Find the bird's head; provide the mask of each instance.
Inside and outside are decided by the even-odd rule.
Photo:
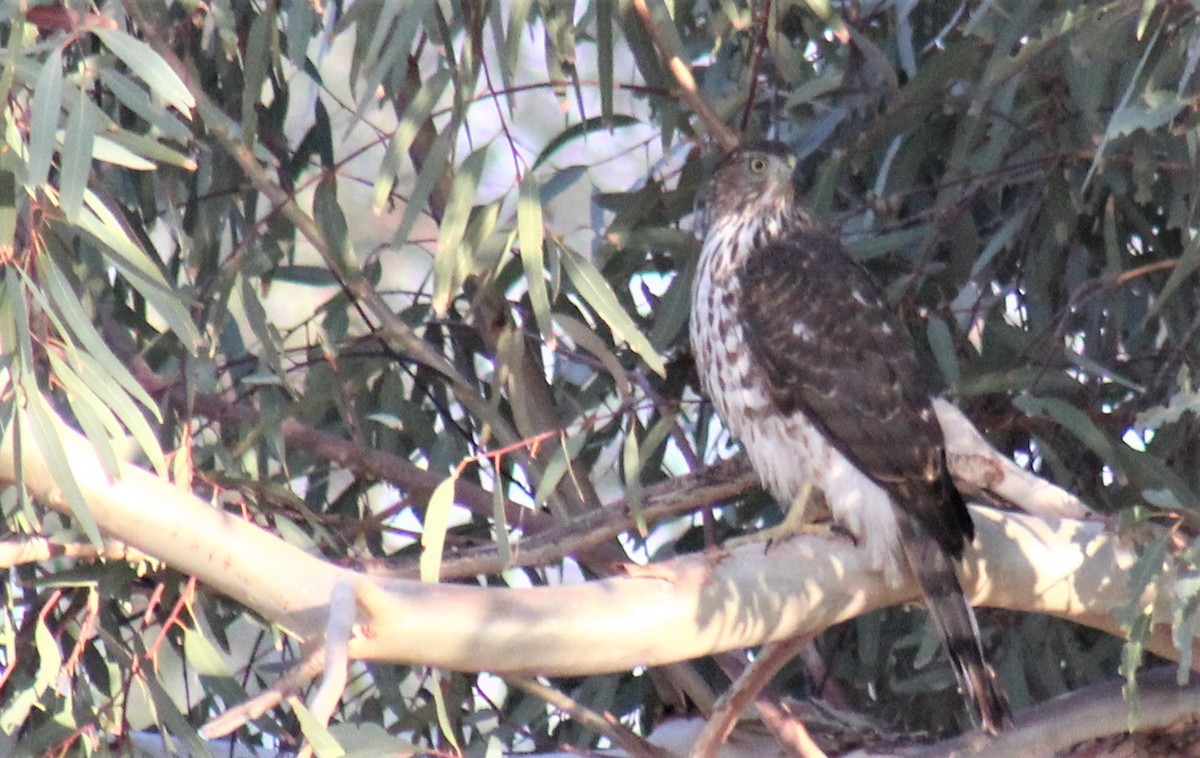
[[[793,176],[796,165],[796,157],[787,146],[777,142],[762,142],[735,150],[722,160],[711,178],[701,190],[697,198],[697,230],[702,236],[706,234],[712,223],[718,220],[745,222],[751,220],[766,221],[791,219],[802,212],[797,203]]]

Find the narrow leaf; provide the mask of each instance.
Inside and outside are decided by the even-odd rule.
[[[571,461],[577,457],[587,440],[587,435],[582,433],[571,437],[561,437],[559,447],[544,468],[541,479],[537,485],[534,502],[538,504],[549,503],[556,516],[568,519],[568,515],[556,498],[552,497],[560,482],[567,471]]]
[[[520,56],[522,37],[530,33],[528,19],[532,0],[514,0],[509,4],[508,19],[508,29],[505,53],[503,60],[503,69],[510,78],[516,71]]]
[[[69,460],[62,446],[53,412],[49,409],[43,396],[28,382],[25,388],[25,409],[28,425],[24,427],[29,429],[37,446],[51,474],[54,478],[65,503],[75,517],[80,527],[92,544],[98,548],[102,547],[102,538],[86,501],[76,482]]]
[[[90,102],[86,88],[76,90],[68,120],[62,153],[62,169],[60,175],[60,205],[65,216],[73,222],[79,218],[85,192],[90,174],[94,140],[97,123],[95,106]]]
[[[112,375],[102,369],[92,356],[85,354],[78,355],[80,376],[87,382],[95,394],[117,417],[133,437],[152,466],[159,475],[165,477],[167,472],[167,463],[157,435],[145,418],[142,412],[119,385],[113,381]],[[152,411],[157,415],[157,407],[149,406]]]
[[[577,348],[590,352],[598,359],[613,378],[618,392],[624,397],[629,397],[632,392],[632,386],[626,371],[616,356],[602,339],[587,325],[571,316],[558,312],[554,317],[555,324],[567,335]]]
[[[124,165],[140,170],[150,170],[156,167],[154,163],[165,163],[177,166],[189,171],[195,171],[198,165],[194,159],[150,137],[127,130],[118,130],[98,135],[93,155],[97,160]],[[145,168],[146,162],[150,162],[150,169]]]
[[[263,96],[263,89],[270,66],[272,50],[271,42],[276,30],[275,13],[270,10],[257,14],[251,25],[243,54],[243,80],[241,114],[242,139],[248,146],[257,142],[258,120],[258,106]]]
[[[493,512],[495,539],[499,563],[502,568],[507,568],[511,563],[511,550],[505,506],[503,475],[499,460],[496,460],[494,465],[493,498]]]
[[[296,716],[305,739],[312,748],[317,758],[341,758],[347,755],[346,750],[342,747],[326,725],[319,721],[298,697],[293,697],[288,700]]]
[[[570,249],[563,249],[560,258],[566,270],[567,276],[584,299],[608,325],[615,337],[627,343],[655,373],[665,377],[665,363],[661,356],[621,306],[613,290],[592,263]]]
[[[439,228],[438,243],[434,266],[434,287],[433,306],[436,313],[444,315],[451,299],[471,267],[470,252],[463,243],[489,146],[485,145],[471,153],[455,171],[443,217]]]
[[[543,339],[550,348],[554,349],[554,339],[550,314],[550,304],[546,281],[544,262],[545,247],[543,217],[538,184],[532,173],[527,173],[521,183],[518,201],[518,236],[529,294],[535,317]]]
[[[345,217],[338,200],[335,175],[331,172],[318,183],[314,196],[314,219],[320,227],[326,243],[339,267],[338,275],[345,275],[358,269],[358,264]]]
[[[648,533],[648,528],[644,514],[641,478],[641,460],[637,436],[637,426],[636,417],[633,417],[623,445],[623,469],[625,485],[626,501],[634,519],[635,525],[640,536],[645,538]]]
[[[573,124],[563,130],[552,139],[542,150],[538,155],[533,164],[535,170],[553,156],[555,152],[571,141],[595,131],[606,129],[611,130],[616,127],[630,126],[643,123],[632,116],[622,114],[610,117],[607,121],[600,117],[588,118]]]
[[[298,69],[302,69],[305,61],[309,44],[312,39],[314,22],[316,17],[313,6],[314,0],[295,0],[288,6],[285,31],[287,42],[289,62]]]
[[[117,143],[103,136],[96,136],[93,148],[93,159],[138,171],[151,171],[157,168],[156,164],[138,155]]]
[[[34,87],[29,130],[29,182],[32,187],[38,187],[46,181],[55,144],[63,98],[62,49],[56,46],[45,62]]]
[[[368,71],[361,86],[362,93],[353,117],[347,126],[347,133],[360,122],[367,110],[375,106],[376,100],[375,95],[385,77],[404,78],[403,67],[407,66],[408,56],[413,46],[414,37],[426,21],[429,11],[434,4],[432,0],[396,0],[393,4],[399,12],[399,19],[393,26],[390,21],[377,23],[375,33],[380,42],[387,42],[380,56],[373,40],[372,47],[363,58]]]
[[[430,669],[430,684],[429,688],[433,696],[439,727],[447,741],[455,748],[455,752],[459,754],[462,752],[450,719],[443,688],[443,673],[436,669]]]
[[[941,318],[931,318],[927,325],[927,337],[936,362],[944,378],[949,386],[955,386],[958,382],[960,371],[958,360],[952,335],[946,323]]]
[[[427,121],[434,105],[441,97],[452,78],[450,70],[441,69],[420,87],[411,100],[393,134],[379,174],[375,181],[372,196],[372,209],[377,213],[383,210],[401,166],[401,156],[407,152],[422,125]]]
[[[447,167],[453,140],[449,131],[440,134],[427,154],[425,162],[409,197],[401,223],[393,238],[397,244],[408,243],[408,236],[419,215],[425,211],[438,181]]]
[[[601,120],[605,126],[611,128],[614,122],[613,93],[614,88],[613,71],[613,33],[615,0],[597,0],[596,13],[599,81],[601,104]]]
[[[52,352],[48,356],[55,380],[63,385],[73,414],[93,447],[111,483],[119,469],[119,462],[112,448],[111,438],[123,436],[123,430],[112,413],[95,395],[85,382],[81,380],[71,368]]]
[[[15,238],[17,222],[16,193],[16,178],[12,170],[0,169],[0,251],[6,255],[10,255],[15,243]]]
[[[131,240],[118,220],[91,191],[86,191],[84,201],[91,213],[83,213],[77,220],[76,226],[90,235],[107,249],[102,251],[108,262],[116,268],[162,317],[185,345],[193,345],[198,339],[195,325],[179,297],[166,282],[161,272],[141,247]]]
[[[110,66],[99,70],[100,80],[118,101],[152,126],[165,137],[182,144],[186,143],[193,137],[190,129],[171,111],[151,102],[151,98],[143,88]]]
[[[88,29],[97,36],[108,49],[125,63],[131,71],[137,72],[142,81],[157,95],[185,116],[190,116],[190,111],[195,105],[194,99],[183,82],[163,59],[146,44],[124,32],[95,25]]]
[[[640,463],[643,470],[651,457],[655,455],[666,441],[675,426],[677,419],[674,413],[661,417],[650,429],[643,440],[639,443],[640,449]]]
[[[439,582],[445,539],[454,500],[457,472],[440,483],[434,490],[429,499],[423,523],[421,541],[422,550],[419,560],[419,571],[420,579],[425,582],[435,583]]]

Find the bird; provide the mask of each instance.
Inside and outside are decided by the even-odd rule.
[[[917,579],[933,623],[956,673],[959,686],[986,732],[995,734],[1012,721],[1009,706],[985,658],[977,621],[954,570],[975,533],[970,514],[949,473],[943,436],[932,405],[932,390],[920,370],[912,338],[870,274],[846,252],[838,237],[814,219],[797,198],[794,154],[783,143],[762,141],[729,152],[697,194],[695,222],[702,248],[692,286],[689,334],[701,386],[732,435],[739,438],[764,486],[785,508],[805,496],[810,487],[822,493],[835,523],[851,535],[870,563],[894,587],[903,581],[905,563]]]

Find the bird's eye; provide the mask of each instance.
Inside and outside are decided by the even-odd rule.
[[[765,170],[767,166],[766,160],[760,157],[756,157],[750,159],[749,166],[752,172],[759,173]]]

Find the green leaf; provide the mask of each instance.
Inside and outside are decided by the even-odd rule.
[[[170,111],[152,102],[150,97],[144,89],[112,67],[102,67],[99,72],[100,80],[119,102],[168,138],[182,144],[188,143],[192,138],[191,130]]]
[[[190,110],[195,107],[195,101],[184,83],[163,59],[146,44],[124,32],[95,25],[89,28],[112,53],[122,60],[131,71],[137,72],[142,81],[157,95],[183,115],[190,116]]]
[[[1128,575],[1130,601],[1124,610],[1119,614],[1122,625],[1132,629],[1143,614],[1152,610],[1145,606],[1144,596],[1151,584],[1159,580],[1165,571],[1164,563],[1172,534],[1164,533],[1142,548]]]
[[[1126,681],[1122,691],[1128,707],[1127,726],[1130,732],[1136,732],[1141,718],[1141,711],[1137,675],[1145,656],[1145,645],[1153,624],[1153,614],[1148,611],[1138,616],[1129,628],[1129,636],[1122,650],[1120,670]]]
[[[543,339],[550,348],[554,349],[554,338],[550,313],[550,302],[547,287],[544,260],[545,242],[542,210],[538,183],[531,173],[527,172],[521,183],[518,201],[518,235],[522,263],[524,267],[528,290],[535,317]]]
[[[294,0],[287,7],[287,14],[285,32],[287,43],[289,61],[296,69],[302,69],[306,59],[308,47],[313,37],[314,24],[316,17],[313,6],[314,0]]]
[[[126,130],[116,130],[97,136],[94,152],[94,157],[98,160],[125,166],[138,170],[151,170],[158,167],[154,163],[166,163],[190,171],[195,171],[197,167],[195,160],[149,137]],[[148,164],[150,168],[144,168]]]
[[[1143,0],[1142,6],[1138,18],[1136,33],[1136,39],[1140,41],[1143,38],[1151,16],[1155,8],[1160,4],[1158,0]]]
[[[1023,412],[1033,416],[1044,415],[1053,419],[1073,434],[1089,448],[1106,460],[1113,462],[1115,458],[1113,441],[1080,409],[1060,399],[1021,395],[1014,398],[1013,404]]]
[[[954,342],[949,327],[941,318],[930,318],[927,325],[927,337],[936,362],[948,386],[954,387],[958,382],[960,373],[958,360]]]
[[[429,669],[430,679],[428,688],[434,699],[438,723],[443,735],[451,745],[455,748],[455,752],[461,754],[461,749],[450,719],[443,686],[443,673],[437,669]]]
[[[93,371],[106,383],[115,382],[152,414],[156,420],[161,421],[157,405],[124,365],[112,352],[84,311],[79,298],[51,257],[43,254],[38,257],[38,269],[45,293],[54,306],[54,310],[96,363]]]
[[[209,748],[199,736],[195,729],[185,718],[160,680],[159,675],[156,671],[151,674],[134,678],[145,689],[153,706],[153,714],[159,728],[163,733],[172,735],[185,743],[186,748],[180,749],[180,753],[190,755],[211,755]],[[106,648],[120,644],[117,640],[106,639]],[[144,650],[139,650],[144,660],[148,657]],[[130,663],[123,663],[127,668]]]
[[[434,106],[440,98],[452,79],[451,71],[443,69],[438,71],[427,81],[414,94],[392,136],[380,171],[374,183],[372,195],[372,209],[377,213],[383,210],[394,185],[396,175],[401,169],[401,158],[408,150],[423,124],[427,122]]]
[[[990,237],[983,250],[975,260],[972,266],[970,277],[973,280],[980,276],[985,267],[991,262],[997,253],[1004,249],[1016,232],[1027,224],[1028,208],[1012,214],[997,232]]]
[[[14,247],[17,223],[17,207],[16,178],[14,172],[7,169],[0,168],[0,251],[11,251]]]
[[[127,236],[123,226],[94,194],[87,190],[83,198],[89,212],[82,213],[76,222],[77,227],[92,236],[108,250],[103,251],[109,263],[114,266],[163,318],[185,346],[191,347],[198,339],[195,326],[177,294],[171,289],[154,263],[144,251]]]
[[[326,243],[339,268],[337,275],[345,277],[357,272],[359,265],[354,249],[346,220],[337,197],[336,175],[331,171],[318,183],[314,196],[314,219],[320,228]]]
[[[38,656],[38,668],[34,686],[35,691],[41,693],[54,684],[60,674],[63,662],[62,655],[54,635],[47,627],[43,618],[39,617],[35,625],[35,645]]]
[[[419,570],[420,580],[436,584],[439,580],[446,533],[449,526],[449,518],[453,507],[457,476],[457,471],[440,483],[431,494],[425,512],[420,543],[422,550],[419,560]]]
[[[596,18],[599,82],[601,103],[601,119],[603,124],[611,128],[614,123],[613,100],[614,83],[613,78],[613,62],[614,56],[613,39],[614,12],[616,8],[616,0],[596,0]]]
[[[63,96],[62,49],[56,46],[47,58],[34,86],[29,129],[29,148],[28,179],[31,187],[37,188],[46,182],[57,135]]]
[[[571,316],[557,312],[553,317],[556,324],[578,348],[588,351],[600,360],[605,369],[612,377],[619,393],[626,398],[632,395],[632,386],[626,371],[616,356],[602,339],[587,325]]]
[[[29,430],[60,492],[61,497],[76,519],[80,527],[93,545],[99,549],[103,546],[102,538],[86,500],[78,486],[68,458],[62,446],[54,413],[32,382],[25,382],[23,415],[26,420],[21,426]]]
[[[471,268],[471,252],[464,243],[464,237],[470,218],[480,179],[486,160],[489,146],[485,145],[471,153],[455,171],[443,217],[439,229],[437,251],[434,264],[434,285],[433,308],[437,314],[444,315],[452,298]]]
[[[1181,655],[1176,675],[1177,686],[1186,686],[1190,679],[1192,656],[1196,630],[1196,612],[1200,605],[1200,576],[1193,572],[1182,575],[1175,580],[1174,587],[1174,594],[1172,614],[1172,640]]]
[[[272,55],[272,42],[277,39],[276,15],[271,5],[265,11],[255,14],[252,21],[243,54],[243,83],[241,97],[241,116],[242,138],[245,144],[252,145],[257,141],[258,121],[258,106],[263,96],[263,88],[266,81]]]
[[[649,532],[644,513],[641,478],[641,459],[637,437],[637,425],[636,416],[632,416],[629,430],[627,431],[623,445],[623,467],[626,501],[634,518],[635,525],[640,536],[645,538]]]
[[[142,413],[120,386],[113,383],[113,376],[102,368],[92,356],[85,354],[78,354],[80,377],[88,382],[95,394],[118,418],[133,437],[152,466],[160,476],[166,476],[167,464],[156,433],[145,419]],[[157,408],[149,406],[153,411],[157,416]]]
[[[117,143],[103,136],[96,135],[93,147],[93,159],[138,171],[150,171],[157,168],[156,164],[138,155]]]
[[[211,689],[226,702],[240,703],[248,698],[245,690],[234,676],[233,672],[221,652],[197,629],[188,625],[183,625],[181,630],[183,635],[183,646],[188,664],[203,680],[206,686]]]
[[[312,747],[315,754],[319,758],[341,758],[346,755],[346,751],[339,743],[326,726],[317,719],[298,697],[293,696],[289,701],[300,725],[304,738]]]
[[[516,72],[519,59],[522,40],[529,32],[529,16],[532,0],[512,0],[508,9],[508,31],[503,60],[503,68],[510,79]]]
[[[63,385],[72,411],[96,453],[111,483],[119,471],[119,462],[112,448],[111,439],[123,436],[124,432],[112,411],[101,401],[87,384],[79,378],[71,368],[53,353],[49,353],[48,357],[55,380]]]
[[[426,160],[409,197],[401,222],[393,238],[397,244],[407,243],[409,234],[419,215],[427,209],[428,204],[437,184],[447,167],[453,141],[450,132],[442,132],[434,142],[426,156]]]
[[[504,482],[499,460],[494,463],[494,477],[492,493],[493,497],[493,527],[499,563],[503,570],[511,565],[512,554],[505,509]]]
[[[94,140],[98,121],[96,108],[90,101],[87,91],[82,88],[76,90],[68,119],[62,152],[62,168],[60,174],[60,206],[68,220],[77,221],[80,215],[84,195],[90,175]]]
[[[567,276],[584,299],[608,325],[615,337],[627,343],[655,373],[665,377],[665,361],[621,306],[613,290],[590,262],[572,250],[564,248],[561,257]]]
[[[607,122],[600,117],[592,117],[573,124],[560,132],[541,150],[534,162],[532,169],[536,170],[548,160],[560,149],[572,140],[585,136],[590,133],[606,129],[610,131],[617,127],[637,125],[643,123],[638,119],[624,114],[612,116]]]
[[[386,77],[404,78],[413,41],[417,33],[427,21],[430,10],[434,8],[434,0],[389,0],[374,25],[374,35],[369,48],[362,58],[368,70],[360,89],[361,95],[353,117],[347,127],[347,132],[361,121],[364,115],[376,103],[376,93]],[[398,12],[399,20],[393,25],[392,20]],[[379,57],[380,46],[386,43]]]
[[[571,462],[579,455],[587,440],[586,433],[580,433],[570,437],[560,436],[560,444],[544,468],[541,479],[537,484],[534,501],[537,505],[548,503],[556,516],[565,520],[569,515],[553,495],[563,477],[567,472]]]

